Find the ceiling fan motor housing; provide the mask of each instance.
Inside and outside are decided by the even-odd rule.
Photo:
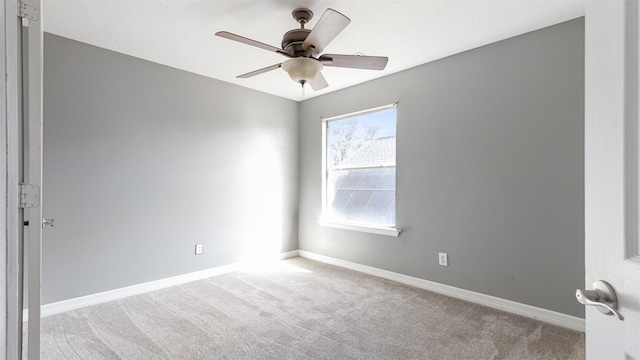
[[[312,30],[306,29],[293,29],[284,34],[281,45],[283,50],[284,50],[291,54],[295,57],[300,56],[306,56],[305,51],[302,47],[303,43],[311,31]]]

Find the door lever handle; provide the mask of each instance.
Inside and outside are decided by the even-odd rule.
[[[49,219],[43,218],[42,226],[44,227],[48,226],[53,228],[54,226],[54,219]]]
[[[618,305],[617,297],[613,288],[605,281],[600,280],[593,283],[593,290],[586,290],[576,289],[576,297],[577,301],[584,305],[594,306],[601,312],[606,315],[616,315],[619,320],[624,320],[624,317],[617,311]]]

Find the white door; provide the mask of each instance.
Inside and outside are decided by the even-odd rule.
[[[43,128],[43,34],[41,0],[33,0],[29,2],[30,9],[23,15],[26,19],[26,26],[22,27],[23,37],[27,39],[28,46],[23,53],[23,88],[27,88],[23,93],[23,114],[24,147],[23,166],[25,187],[32,189],[36,199],[31,199],[24,205],[25,209],[24,215],[28,223],[26,231],[28,239],[28,247],[24,251],[24,257],[28,265],[28,276],[26,280],[28,295],[28,331],[26,340],[28,347],[28,360],[40,360],[41,276],[43,219],[42,206],[42,192]]]
[[[7,227],[6,231],[7,271],[6,335],[2,341],[6,341],[6,346],[0,346],[0,358],[22,359],[23,320],[24,294],[28,295],[28,317],[27,352],[29,360],[40,360],[41,263],[42,217],[42,130],[43,114],[42,110],[43,38],[41,0],[18,1],[14,0],[5,0],[1,12],[3,20],[3,48],[6,92],[3,97],[6,113],[6,181]],[[26,263],[28,266],[28,278],[23,280]],[[22,233],[29,241],[23,242]]]
[[[638,196],[640,178],[638,174],[639,163],[638,88],[639,75],[638,70],[638,0],[588,0],[586,10],[586,40],[585,125],[585,207],[586,289],[590,289],[595,281],[604,280],[612,286],[617,294],[619,313],[624,319],[598,311],[598,306],[586,306],[586,350],[588,359],[631,359],[640,360],[640,254]]]

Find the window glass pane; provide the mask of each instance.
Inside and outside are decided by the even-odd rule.
[[[383,177],[383,169],[371,169],[369,170],[365,170],[366,172],[363,177],[359,185],[358,184],[358,189],[365,190],[377,190]]]
[[[396,108],[391,108],[381,111],[327,122],[325,149],[327,162],[325,166],[327,176],[326,183],[326,207],[324,216],[330,219],[367,224],[391,226],[395,225],[395,192],[396,124]]]
[[[395,163],[396,108],[381,111],[328,122],[327,127],[327,161],[326,168],[331,169],[338,167],[347,167],[355,165],[370,166],[385,162]],[[367,146],[374,140],[377,146]],[[360,150],[360,154],[353,156]]]
[[[342,190],[357,189],[363,178],[366,170],[353,170],[341,171],[337,170],[335,171],[331,171],[330,174],[334,172],[341,173],[345,173],[347,174],[344,180],[336,190]]]
[[[359,179],[359,181],[348,182],[346,181],[336,188],[332,188],[330,192],[333,195],[328,206],[329,215],[333,218],[355,222],[361,222],[369,224],[388,225],[395,225],[395,189],[383,189],[377,186],[369,186],[369,184],[378,184],[386,177],[390,177],[395,178],[395,168],[388,168],[386,169],[365,169],[332,171],[330,174],[339,177],[350,179]]]
[[[372,196],[367,206],[363,211],[361,215],[361,220],[366,223],[385,224],[393,225],[393,218],[390,217],[389,209],[393,206],[394,211],[395,209],[395,191],[376,191]]]
[[[391,223],[395,225],[396,213],[396,205],[395,190],[394,192],[394,196],[390,205],[383,219],[385,220],[382,220],[386,223]]]
[[[384,190],[394,190],[395,192],[396,182],[396,176],[395,169],[396,168],[392,169],[385,170],[384,176],[383,176],[379,185],[379,189]]]

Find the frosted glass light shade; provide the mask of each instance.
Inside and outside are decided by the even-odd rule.
[[[297,82],[304,83],[311,80],[315,78],[318,73],[323,69],[323,65],[318,61],[314,59],[308,58],[300,57],[287,60],[281,65],[282,69],[288,73],[291,79]]]

